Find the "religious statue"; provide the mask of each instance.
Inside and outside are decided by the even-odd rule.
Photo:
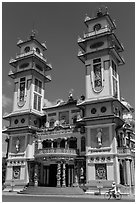
[[[102,129],[100,127],[97,131],[97,136],[96,134],[98,146],[101,147],[102,145]]]
[[[48,120],[45,124],[45,125],[48,130],[49,126],[49,124]]]
[[[18,154],[20,147],[20,143],[19,138],[17,138],[15,148],[16,146],[16,150]]]

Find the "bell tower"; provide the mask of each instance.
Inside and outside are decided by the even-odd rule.
[[[85,71],[86,93],[86,100],[98,98],[113,97],[120,99],[119,86],[119,80],[118,69],[120,65],[124,64],[124,60],[119,53],[123,51],[123,47],[117,38],[114,33],[115,28],[116,28],[115,24],[112,20],[108,14],[107,9],[104,13],[99,9],[94,19],[87,16],[86,15],[85,22],[87,29],[87,33],[84,34],[84,38],[78,38],[78,45],[83,49],[79,51],[78,56],[81,61],[85,64]]]
[[[45,43],[40,43],[36,38],[35,33],[33,30],[30,36],[26,41],[19,40],[16,45],[20,48],[20,52],[17,54],[15,59],[11,59],[9,63],[12,67],[9,73],[9,77],[11,77],[14,81],[14,83],[13,112],[3,117],[5,119],[9,121],[9,126],[2,132],[8,134],[9,138],[9,148],[7,161],[6,186],[7,186],[6,190],[10,189],[11,183],[13,180],[17,190],[23,189],[25,185],[29,183],[31,186],[33,182],[33,171],[35,164],[35,146],[37,145],[36,138],[36,133],[42,125],[45,119],[45,117],[42,110],[43,106],[44,97],[45,83],[50,82],[51,80],[50,76],[46,76],[46,72],[52,69],[51,65],[47,63],[47,60],[44,56],[44,51],[47,50]]]
[[[9,63],[14,68],[9,72],[9,76],[14,79],[14,87],[13,112],[17,112],[32,111],[38,114],[42,114],[42,108],[44,96],[45,83],[51,81],[51,77],[46,75],[46,71],[48,71],[52,68],[50,64],[47,64],[47,60],[44,56],[44,51],[47,50],[45,43],[41,43],[36,39],[34,30],[30,37],[27,41],[18,40],[17,45],[20,49],[20,53],[16,55],[16,59],[11,59]]]
[[[122,104],[120,100],[119,81],[118,68],[125,63],[120,54],[124,49],[122,45],[119,41],[114,32],[116,28],[115,24],[112,20],[106,9],[99,9],[96,14],[93,18],[86,16],[85,20],[85,24],[87,28],[87,33],[84,34],[84,38],[78,38],[78,44],[81,49],[78,54],[79,59],[84,63],[85,67],[85,80],[86,94],[85,100],[79,102],[78,106],[83,110],[84,114],[83,121],[80,121],[85,124],[87,145],[86,146],[86,160],[87,186],[89,187],[90,191],[95,192],[95,187],[100,186],[99,185],[104,187],[109,186],[111,187],[112,182],[120,183],[120,173],[118,153],[117,144],[117,130],[122,127],[124,123],[122,115],[124,110],[127,111],[126,107]]]

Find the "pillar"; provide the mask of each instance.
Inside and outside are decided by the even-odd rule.
[[[133,185],[134,187],[135,183],[135,175],[134,162],[132,159],[130,165],[131,163],[131,185]]]
[[[53,140],[51,140],[51,148],[53,148]]]
[[[72,186],[74,182],[74,170],[72,164],[70,167],[70,185]]]
[[[74,166],[72,166],[72,185],[75,181],[74,180],[75,173],[74,175]]]
[[[37,186],[38,186],[38,164],[35,164],[34,175],[34,185]]]
[[[61,187],[61,163],[58,163],[57,166],[57,187]]]
[[[125,162],[127,161],[123,160],[122,159],[123,172],[124,181],[124,185],[128,184],[127,183],[126,172],[126,163]]]
[[[46,183],[48,187],[49,184],[49,166],[47,166],[46,171]]]
[[[67,150],[68,146],[68,142],[66,138],[65,143],[65,147]]]
[[[62,187],[66,187],[66,165],[67,164],[63,163],[63,169],[62,182]]]
[[[70,180],[71,182],[70,178],[71,174],[70,176],[70,166],[68,164],[68,187],[72,186],[71,185],[71,183]]]
[[[131,178],[130,165],[130,160],[128,158],[126,161],[126,171],[127,181],[127,185],[130,186],[131,186]]]
[[[115,171],[116,175],[115,176],[115,180],[117,184],[120,183],[120,171],[118,158],[116,156],[115,161]]]

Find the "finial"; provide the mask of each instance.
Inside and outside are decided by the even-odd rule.
[[[35,39],[36,34],[38,34],[38,32],[35,28],[35,23],[33,21],[32,29],[30,37],[30,39]]]
[[[34,39],[36,34],[35,30],[32,30],[31,33],[30,39]]]
[[[106,13],[107,15],[108,13],[108,7],[105,7]]]
[[[87,21],[91,19],[90,18],[86,13],[85,16],[85,20],[83,21]]]
[[[103,15],[102,13],[102,9],[100,7],[97,12],[97,17],[99,17]]]

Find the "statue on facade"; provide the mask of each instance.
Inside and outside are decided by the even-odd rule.
[[[102,145],[102,129],[100,127],[97,131],[97,136],[96,134],[98,146],[101,147]]]
[[[19,138],[17,138],[15,146],[17,153],[19,152],[20,148],[20,143]]]

